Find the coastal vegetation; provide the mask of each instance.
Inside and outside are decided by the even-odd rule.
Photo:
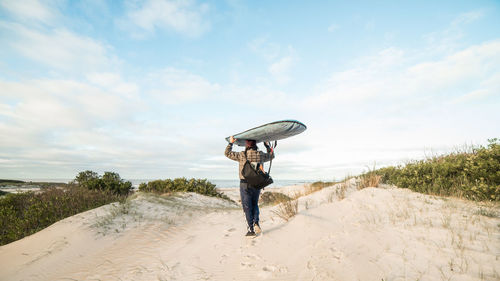
[[[56,188],[54,187],[38,192],[31,191],[18,193],[9,193],[0,199],[0,245],[6,244],[32,234],[62,219],[106,204],[124,199],[125,197],[108,191],[98,190],[92,190],[79,186],[66,186],[68,187]]]
[[[118,173],[110,172],[105,172],[101,177],[95,172],[88,170],[79,173],[74,180],[73,183],[88,189],[91,190],[96,190],[107,191],[119,195],[128,195],[133,189],[132,185],[130,181],[125,181],[121,179]]]
[[[123,181],[117,173],[107,172],[101,177],[97,173],[90,171],[85,171],[79,173],[70,184],[44,183],[35,185],[41,188],[41,190],[7,194],[0,199],[0,246],[32,234],[62,219],[112,202],[123,201],[132,190],[132,186],[130,182]],[[24,185],[27,183],[22,181],[2,180],[2,182],[8,184]]]
[[[220,192],[216,189],[216,185],[213,184],[206,179],[196,179],[176,178],[172,180],[172,179],[159,180],[151,181],[147,183],[141,183],[139,186],[139,191],[144,192],[150,192],[160,194],[169,194],[177,192],[193,192],[208,196],[216,197],[228,200],[230,200],[226,195]]]
[[[260,204],[265,205],[274,205],[279,204],[283,202],[292,200],[288,195],[278,192],[273,192],[265,191],[260,197]]]
[[[357,185],[357,189],[361,189],[369,187],[378,187],[381,181],[382,176],[376,173],[375,171],[375,167],[374,166],[373,170],[370,170],[366,173],[361,174],[358,178]]]
[[[131,181],[124,181],[117,173],[106,172],[101,176],[95,172],[88,170],[79,173],[69,184],[49,185],[45,186],[39,191],[31,191],[16,193],[2,192],[0,195],[4,195],[0,200],[0,246],[32,234],[60,220],[70,216],[114,202],[124,203],[133,190]],[[205,195],[230,200],[226,195],[217,191],[214,184],[205,179],[192,179],[179,178],[175,179],[157,180],[140,184],[139,191],[161,194],[179,192],[194,192]],[[25,182],[19,181],[2,180],[2,183],[17,184],[26,184]]]
[[[333,181],[316,181],[309,185],[313,188],[317,188],[316,189],[320,190],[325,187],[331,186],[338,183],[339,182]]]
[[[376,175],[380,176],[382,182],[394,185],[401,188],[408,188],[414,191],[424,193],[445,196],[455,196],[471,200],[480,201],[500,201],[500,141],[496,138],[488,140],[489,144],[486,146],[478,146],[472,147],[446,155],[430,157],[424,160],[412,161],[400,166],[391,166],[367,172],[364,176],[371,176]]]
[[[452,196],[479,201],[500,201],[500,143],[498,139],[490,139],[488,145],[471,147],[445,155],[435,156],[408,162],[404,165],[386,167],[377,169],[373,168],[357,177],[358,188],[375,187],[381,182],[423,193],[445,196]],[[106,172],[101,176],[93,171],[86,170],[77,174],[74,180],[68,184],[44,183],[39,191],[32,191],[16,193],[0,192],[0,246],[34,233],[64,218],[113,202],[124,202],[133,191],[131,182],[122,180],[118,173]],[[139,184],[139,191],[163,195],[168,195],[180,192],[194,192],[204,195],[230,200],[226,195],[218,191],[215,185],[205,179],[196,179],[176,178],[174,179],[156,180]],[[287,221],[297,213],[297,196],[290,197],[281,193],[263,192],[261,199],[262,205],[277,205],[275,214]],[[336,182],[316,182],[306,187],[304,196],[334,184]],[[0,186],[19,186],[35,184],[30,182],[0,179]],[[339,198],[344,198],[346,181],[341,184]]]
[[[295,194],[294,196],[290,197],[289,197],[285,195],[276,197],[279,203],[275,209],[271,211],[273,213],[283,220],[288,221],[298,213],[298,199],[300,196],[300,194]]]

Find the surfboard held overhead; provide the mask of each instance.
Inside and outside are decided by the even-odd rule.
[[[297,135],[301,133],[307,129],[306,125],[298,121],[294,120],[283,120],[269,123],[253,128],[237,134],[233,135],[236,140],[236,144],[240,146],[245,146],[245,140],[255,140],[257,143],[262,142],[280,140],[288,138]],[[229,142],[229,136],[225,140]]]

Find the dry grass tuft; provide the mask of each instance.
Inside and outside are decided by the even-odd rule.
[[[326,187],[332,186],[333,185],[337,183],[335,182],[330,182],[316,181],[316,182],[306,185],[303,191],[304,192],[297,193],[295,194],[294,198],[298,198],[304,196],[306,196],[321,190]]]
[[[498,217],[498,213],[497,212],[494,208],[490,207],[491,208],[485,208],[481,207],[480,209],[476,210],[477,211],[473,214],[485,216],[487,217],[494,218]]]
[[[363,189],[369,187],[378,187],[382,177],[381,176],[376,174],[376,169],[374,163],[373,169],[368,168],[368,172],[364,173],[365,174],[360,175],[359,180],[357,187],[359,189]]]
[[[325,186],[315,185],[307,185],[304,190],[304,194],[302,195],[306,196],[315,192],[322,190],[324,187]]]
[[[336,191],[337,198],[340,200],[341,200],[345,199],[345,195],[348,185],[347,181],[345,181],[341,183],[339,187]]]
[[[271,211],[279,217],[287,221],[293,217],[298,213],[298,200],[296,199],[289,198],[284,200],[277,206],[277,208],[278,209]],[[296,198],[298,197],[294,196],[292,196]]]
[[[378,187],[381,179],[381,176],[377,175],[373,173],[369,173],[371,174],[366,174],[361,176],[360,179],[361,180],[358,185],[358,189],[362,189],[368,187]]]
[[[291,198],[285,194],[278,192],[271,192],[267,191],[263,193],[262,194],[260,198],[259,204],[266,205],[276,205],[287,200],[290,200]]]

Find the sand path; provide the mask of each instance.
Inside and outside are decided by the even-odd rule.
[[[287,223],[281,220],[272,212],[276,207],[261,208],[261,222],[265,233],[253,239],[244,237],[245,227],[243,212],[238,208],[222,205],[209,211],[201,208],[186,214],[186,207],[172,213],[173,205],[163,204],[137,199],[131,209],[135,211],[135,215],[128,214],[114,220],[106,233],[94,222],[110,213],[109,205],[61,221],[38,233],[0,248],[0,280],[498,280],[500,271],[500,218],[482,215],[483,206],[454,199],[444,199],[415,193],[401,189],[368,188],[361,190],[349,189],[344,200],[337,200],[339,186],[333,186],[300,199],[299,214]],[[176,217],[176,224],[161,217],[147,218],[140,212],[156,207],[170,217]],[[494,206],[488,206],[490,214],[499,210]],[[134,216],[142,217],[134,223]]]

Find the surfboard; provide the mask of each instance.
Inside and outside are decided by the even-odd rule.
[[[307,129],[306,125],[296,120],[282,120],[265,124],[245,131],[237,134],[233,135],[236,140],[236,144],[240,146],[245,146],[245,140],[255,140],[257,143],[262,142],[280,140],[288,138],[297,135],[301,133]],[[226,137],[226,141],[229,142],[230,137]]]

